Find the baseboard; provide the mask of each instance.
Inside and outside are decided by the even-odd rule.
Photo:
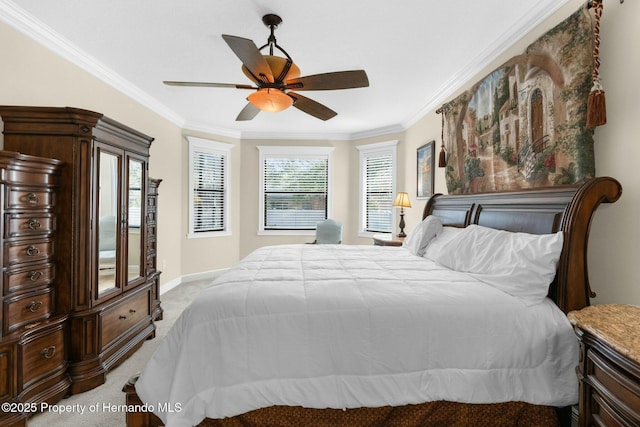
[[[227,268],[223,268],[225,269],[220,269],[197,273],[181,276],[170,281],[165,283],[161,283],[160,290],[161,295],[180,285],[180,284],[203,280],[214,279],[227,270]]]

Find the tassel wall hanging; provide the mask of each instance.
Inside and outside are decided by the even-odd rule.
[[[439,154],[438,167],[446,167],[446,153],[444,141],[444,111],[443,107],[440,107],[440,108],[436,110],[436,114],[440,114],[442,115],[441,138],[441,149]]]
[[[602,0],[594,0],[588,3],[594,10],[595,17],[594,36],[594,48],[593,52],[594,66],[592,77],[592,87],[588,99],[586,124],[587,128],[592,128],[606,124],[606,112],[605,93],[600,82],[599,72],[600,62],[599,57],[600,35],[600,22],[603,9],[603,5]]]

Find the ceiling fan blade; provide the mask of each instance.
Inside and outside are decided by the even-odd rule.
[[[309,98],[303,96],[299,94],[292,92],[287,93],[294,101],[293,106],[304,112],[313,116],[321,120],[325,121],[330,119],[337,115],[337,113],[329,108]]]
[[[241,110],[236,119],[236,121],[245,121],[252,120],[260,111],[260,109],[259,109],[249,102],[245,107]]]
[[[287,80],[285,88],[299,90],[327,90],[346,89],[364,87],[368,87],[369,83],[367,75],[364,70],[349,70],[351,71],[332,72],[313,75]]]
[[[257,89],[257,87],[249,85],[241,84],[216,83],[204,82],[196,82],[174,81],[163,81],[164,84],[172,86],[198,87],[205,87],[226,88],[249,89]]]
[[[263,81],[274,82],[274,78],[270,67],[253,41],[249,39],[227,35],[222,35],[223,38],[243,64],[254,76]]]

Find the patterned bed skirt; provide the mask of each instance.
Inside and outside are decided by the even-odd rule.
[[[437,401],[396,407],[360,408],[343,410],[335,409],[315,409],[286,406],[273,406],[252,411],[236,416],[223,419],[205,419],[196,427],[390,427],[561,427],[571,427],[571,407],[559,408],[529,404],[521,402],[509,402],[489,404],[467,404],[443,401]],[[128,427],[159,427],[164,424],[155,414],[147,412],[127,412],[126,420]],[[139,375],[133,375],[122,390],[125,392],[127,405],[143,405],[134,388]]]
[[[297,407],[274,406],[223,419],[206,419],[197,427],[298,427],[302,426],[325,427],[375,427],[382,426],[405,427],[523,427],[558,427],[560,423],[554,407],[534,405],[518,402],[511,402],[492,404],[467,404],[439,401],[415,405],[409,405],[398,407],[360,408],[344,410],[328,409],[312,409]]]

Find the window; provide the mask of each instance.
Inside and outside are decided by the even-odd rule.
[[[194,137],[187,137],[189,141],[190,176],[189,181],[189,238],[208,237],[219,235],[230,235],[230,224],[228,212],[229,198],[228,182],[230,149],[232,145]]]
[[[317,223],[328,218],[330,210],[329,181],[331,164],[330,159],[331,147],[257,147],[260,151],[260,216],[259,233],[264,234],[313,234]]]
[[[375,233],[386,232],[392,232],[394,222],[392,205],[395,192],[396,159],[397,141],[359,146],[360,154],[360,223],[359,228],[361,236],[367,236]]]

